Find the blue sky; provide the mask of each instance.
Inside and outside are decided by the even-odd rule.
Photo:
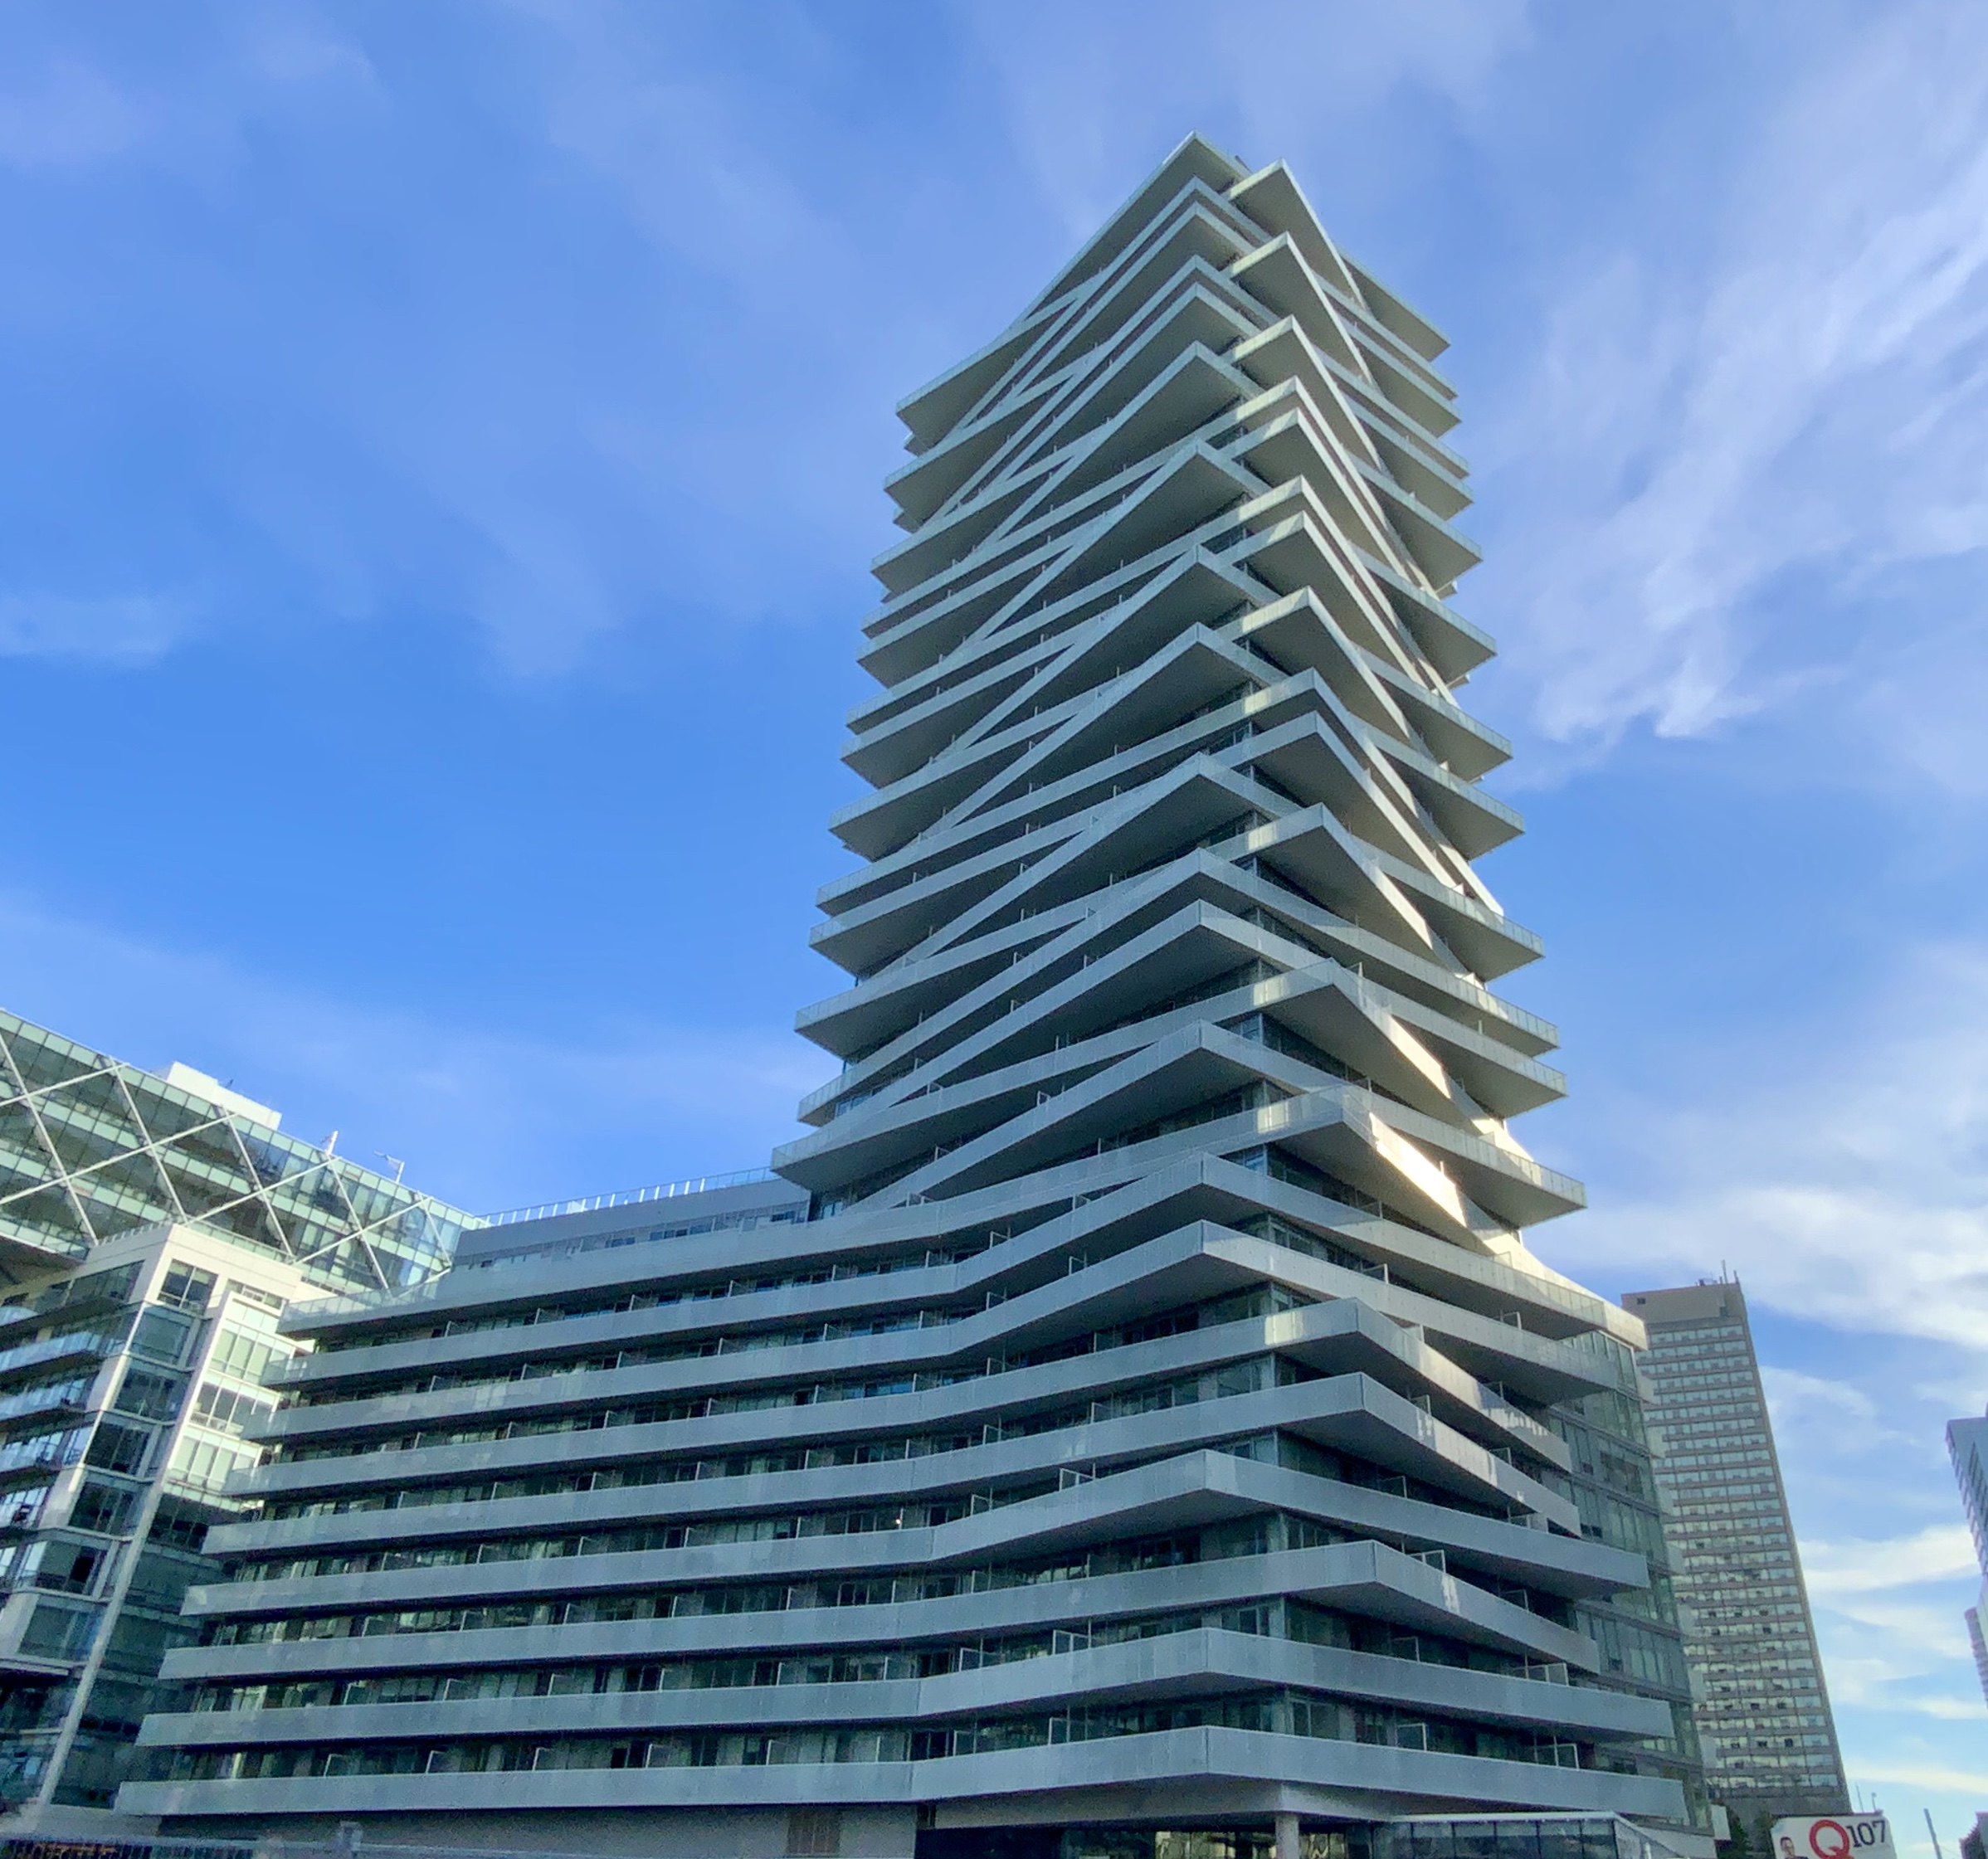
[[[134,4],[0,12],[0,756],[8,798],[0,883],[0,1005],[145,1064],[183,1058],[472,1208],[497,1207],[757,1163],[826,1068],[788,1029],[833,979],[803,948],[814,888],[843,866],[823,821],[854,786],[835,759],[898,440],[894,400],[1000,328],[1135,181],[1194,126],[1254,162],[1290,159],[1335,235],[1450,332],[1488,558],[1459,600],[1504,646],[1469,699],[1521,752],[1495,781],[1532,830],[1486,873],[1550,952],[1512,991],[1562,1024],[1575,1096],[1521,1133],[1590,1185],[1593,1209],[1535,1236],[1554,1263],[1611,1292],[1737,1268],[1752,1299],[1851,1768],[1913,1840],[1925,1802],[1951,1840],[1988,1797],[1988,1728],[1957,1618],[1974,1584],[1938,1428],[1988,1399],[1988,11],[1973,4],[1775,0],[1625,7],[1478,1],[921,4]]]

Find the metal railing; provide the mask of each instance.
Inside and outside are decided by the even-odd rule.
[[[673,1182],[506,1210],[485,1216],[485,1226],[494,1227],[565,1214],[631,1205],[717,1190],[770,1181],[776,1178],[771,1168],[761,1167],[722,1175],[704,1175]]]

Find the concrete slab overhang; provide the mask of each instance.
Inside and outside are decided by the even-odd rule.
[[[1683,1791],[1674,1781],[1237,1730],[1201,1727],[914,1763],[777,1764],[743,1770],[675,1768],[250,1781],[129,1784],[119,1799],[123,1811],[167,1815],[321,1813],[442,1808],[737,1804],[743,1796],[769,1803],[818,1803],[884,1799],[909,1801],[1067,1793],[1059,1816],[1085,1790],[1163,1784],[1178,1813],[1203,1777],[1257,1789],[1257,1805],[1267,1812],[1274,1786],[1292,1784],[1335,1789],[1338,1813],[1381,1818],[1410,1802],[1430,1812],[1448,1804],[1481,1811],[1489,1805],[1683,1817]],[[1166,1812],[1156,1797],[1147,1813]]]
[[[337,1735],[355,1741],[415,1735],[436,1736],[658,1730],[746,1724],[757,1727],[860,1721],[873,1715],[939,1725],[990,1712],[1066,1705],[1080,1699],[1109,1706],[1243,1693],[1268,1682],[1435,1711],[1454,1719],[1596,1737],[1669,1735],[1672,1720],[1662,1702],[1616,1692],[1202,1628],[923,1678],[836,1683],[785,1682],[580,1696],[362,1706],[339,1711]],[[155,1718],[140,1740],[194,1746],[256,1745],[324,1739],[327,1730],[323,1710],[308,1707],[178,1713]]]

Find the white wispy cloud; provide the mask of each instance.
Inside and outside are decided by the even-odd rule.
[[[1978,1724],[1988,1719],[1988,1709],[1978,1695],[1972,1697],[1930,1693],[1917,1689],[1901,1694],[1895,1691],[1868,1696],[1839,1686],[1836,1702],[1871,1703],[1889,1713],[1929,1718],[1942,1722]]]
[[[1925,1442],[1915,1439],[1878,1390],[1839,1375],[1814,1374],[1771,1363],[1762,1363],[1761,1371],[1773,1428],[1784,1458],[1800,1462],[1810,1477],[1828,1478],[1849,1464],[1861,1464],[1866,1458],[1888,1456],[1893,1464],[1912,1463],[1917,1470]]]
[[[1978,784],[1981,776],[1952,740],[1969,693],[1988,689],[1988,665],[1971,625],[1985,601],[1980,552],[1988,546],[1988,482],[1979,440],[1988,411],[1988,12],[1935,2],[1870,10],[1839,38],[1819,27],[1820,61],[1764,110],[1759,132],[1695,224],[1667,244],[1639,226],[1638,241],[1569,278],[1537,367],[1477,445],[1528,513],[1500,539],[1498,625],[1513,670],[1532,684],[1537,728],[1564,742],[1605,745],[1639,719],[1662,734],[1693,734],[1791,694],[1834,685],[1846,718],[1912,708],[1925,695],[1954,723],[1927,746],[1898,745],[1922,769]],[[1900,615],[1883,597],[1908,572],[1966,557],[1973,565],[1966,594]]]
[[[15,71],[0,90],[0,166],[54,173],[89,168],[124,153],[142,140],[149,124],[147,109],[95,65],[73,56],[57,54]]]
[[[141,593],[90,597],[32,593],[0,593],[0,657],[80,661],[106,667],[131,669],[151,664],[197,631],[200,605],[188,596]]]
[[[1887,1592],[1927,1582],[1976,1574],[1976,1565],[1971,1536],[1964,1525],[1930,1526],[1908,1536],[1876,1540],[1807,1541],[1801,1549],[1805,1581],[1813,1597],[1832,1597]]]
[[[1654,1283],[1665,1272],[1688,1278],[1731,1265],[1752,1298],[1845,1332],[1926,1337],[1978,1350],[1988,1337],[1988,949],[1961,944],[1899,951],[1895,979],[1876,995],[1791,1034],[1778,1058],[1752,1049],[1711,1053],[1688,1107],[1629,1100],[1614,1112],[1652,1186],[1602,1200],[1563,1241],[1545,1229],[1539,1243],[1549,1258],[1562,1243],[1578,1249],[1562,1263],[1571,1270],[1633,1269]]]
[[[1865,1784],[1890,1784],[1917,1788],[1978,1798],[1988,1792],[1988,1769],[1968,1770],[1940,1765],[1909,1764],[1860,1764],[1856,1774]]]
[[[1262,0],[1246,12],[1182,0],[1156,0],[1133,8],[1070,7],[1047,0],[1001,0],[960,8],[978,51],[999,75],[1011,140],[1071,240],[1088,236],[1148,167],[1191,129],[1239,139],[1231,153],[1254,164],[1288,158],[1319,184],[1337,154],[1356,149],[1378,177],[1369,128],[1406,88],[1418,89],[1467,109],[1480,100],[1502,61],[1526,39],[1529,10],[1525,0],[1400,0],[1385,8],[1301,0]]]

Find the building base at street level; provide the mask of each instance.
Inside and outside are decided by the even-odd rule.
[[[1000,1811],[999,1824],[972,1825],[972,1803],[950,1807],[681,1810],[416,1814],[357,1823],[326,1816],[285,1818],[280,1837],[248,1843],[231,1823],[232,1838],[214,1839],[189,1823],[156,1838],[135,1818],[56,1808],[34,1827],[11,1830],[14,1842],[82,1846],[112,1839],[146,1840],[157,1859],[352,1859],[363,1848],[390,1848],[396,1859],[452,1859],[469,1851],[504,1859],[529,1853],[649,1859],[1713,1859],[1712,1842],[1670,1827],[1654,1831],[1613,1815],[1428,1816],[1372,1823],[1294,1813],[1183,1814],[1180,1799],[1118,1803],[1120,1812],[1157,1813],[1161,1825],[1073,1824],[1055,1817],[1065,1803],[1045,1793],[1040,1824],[1019,1823],[1012,1798],[985,1805]],[[10,1859],[27,1859],[17,1845],[0,1849]]]
[[[72,1806],[37,1800],[0,1817],[0,1842],[14,1842],[3,1849],[12,1853],[28,1842],[44,1849],[51,1846],[102,1847],[110,1845],[150,1841],[159,1828],[156,1817],[129,1814],[106,1808]]]

